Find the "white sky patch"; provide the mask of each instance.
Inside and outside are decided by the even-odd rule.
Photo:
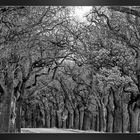
[[[92,6],[76,6],[75,5],[74,10],[75,8],[73,16],[78,20],[81,22],[86,21],[86,18],[84,16],[91,10]]]

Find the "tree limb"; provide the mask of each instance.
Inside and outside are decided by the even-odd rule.
[[[130,14],[135,16],[140,17],[140,12],[136,10],[131,9],[127,7],[117,6],[112,6],[110,7],[109,8],[109,9],[120,12],[127,14]]]

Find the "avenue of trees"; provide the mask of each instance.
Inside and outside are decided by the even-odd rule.
[[[127,132],[136,133],[140,128],[140,7],[128,6],[119,7],[105,6],[93,6],[91,10],[85,15],[86,21],[79,21],[73,16],[74,7],[62,6],[4,6],[0,8],[0,133],[6,132],[10,133],[21,132],[21,128],[67,128],[85,130],[92,130],[100,132],[116,132],[123,133]]]

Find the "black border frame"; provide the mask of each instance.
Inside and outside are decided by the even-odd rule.
[[[113,134],[115,133],[109,134],[97,133],[89,134],[49,134],[32,134],[34,133],[28,134],[24,134],[20,133],[22,134],[0,134],[0,140],[6,140],[4,139],[11,140],[51,140],[55,140],[53,139],[60,140],[75,140],[73,139],[80,140],[104,140],[102,139],[108,140],[112,140],[116,139],[119,140],[138,139],[140,138],[139,136],[140,136],[139,134]],[[140,6],[140,0],[22,0],[0,0],[0,6],[4,6],[9,5],[7,6],[20,5],[32,6],[30,5],[37,6],[41,6],[48,5],[55,6],[59,5],[72,6],[95,6],[93,5],[100,6],[109,6],[107,5],[116,6]]]
[[[0,4],[1,6],[8,5],[32,5],[36,6],[40,5],[41,6],[46,5],[50,5],[54,6],[58,5],[73,6],[90,6],[94,5],[99,6],[103,5],[105,6],[109,5],[116,6],[114,5],[127,6],[125,5],[129,6],[133,5],[134,6],[140,5],[140,1],[138,0],[0,0]]]
[[[6,140],[4,139],[9,140],[115,140],[113,139],[118,140],[126,140],[130,139],[130,140],[134,139],[136,140],[140,138],[139,136],[140,136],[139,134],[105,134],[101,133],[103,134],[98,133],[100,134],[95,133],[91,134],[77,134],[79,133],[73,134],[42,134],[33,133],[29,134],[0,134],[0,139],[2,140]]]

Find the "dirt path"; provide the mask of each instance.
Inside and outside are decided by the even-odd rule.
[[[51,128],[22,128],[22,133],[98,133],[94,131],[85,131],[73,129],[65,129]]]

